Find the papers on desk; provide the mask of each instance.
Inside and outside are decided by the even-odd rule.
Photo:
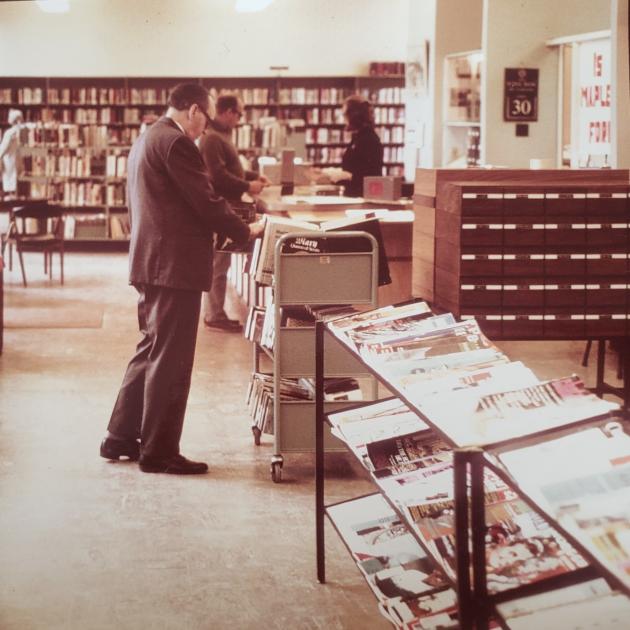
[[[384,222],[413,222],[414,218],[414,212],[411,210],[390,210],[386,208],[355,208],[345,210],[345,215],[350,218],[377,218]]]

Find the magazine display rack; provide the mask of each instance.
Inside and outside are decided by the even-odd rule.
[[[559,607],[577,605],[586,619],[606,602],[622,620],[630,609],[630,485],[622,481],[630,472],[630,432],[617,405],[590,394],[576,376],[540,382],[526,366],[511,361],[482,334],[475,320],[456,322],[450,314],[434,316],[428,308],[425,316],[419,307],[412,316],[386,317],[366,314],[359,326],[346,317],[316,325],[316,532],[318,581],[325,583],[324,518],[329,517],[380,600],[382,613],[400,628],[426,628],[418,618],[441,605],[441,627],[488,628],[491,618],[500,618],[504,628],[543,627],[526,615],[558,615]],[[360,556],[344,536],[344,525],[338,521],[339,505],[360,505],[361,498],[333,505],[325,505],[323,432],[325,419],[364,465],[369,461],[372,478],[389,506],[446,578],[435,590],[387,599],[385,606],[365,565],[369,552]],[[323,404],[323,369],[326,350],[332,338],[358,360],[395,396],[387,401],[366,403],[340,413],[326,413]],[[385,429],[383,411],[386,405],[404,408]],[[513,543],[532,556],[526,560],[517,557]],[[532,514],[532,532],[525,525],[526,509]],[[359,432],[356,427],[367,419],[373,423]],[[499,556],[507,550],[515,555],[507,561]],[[383,523],[384,517],[375,515],[371,524]],[[510,507],[516,526],[510,531]],[[408,445],[416,440],[415,456]]]
[[[273,367],[274,391],[279,393],[281,378],[315,377],[315,350],[314,327],[282,327],[282,308],[290,306],[321,305],[376,305],[378,280],[378,246],[374,237],[365,232],[348,231],[317,236],[321,240],[367,239],[369,245],[364,252],[338,252],[325,254],[300,252],[283,253],[285,243],[300,237],[313,238],[313,233],[289,233],[279,238],[275,246],[273,285],[274,320]],[[313,451],[315,442],[314,401],[284,401],[276,394],[273,401],[274,451],[271,461],[271,477],[274,482],[281,482],[284,459],[282,453]],[[326,362],[325,371],[327,377],[371,376],[364,366],[346,352],[342,347],[333,345]],[[331,436],[326,436],[326,448],[342,450],[344,446]],[[331,402],[325,404],[329,411],[348,405],[347,402]]]

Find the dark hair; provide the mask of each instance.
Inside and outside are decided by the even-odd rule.
[[[217,98],[216,105],[217,113],[221,114],[227,111],[238,111],[239,99],[237,95],[232,93],[223,93]]]
[[[373,114],[371,104],[365,99],[358,95],[354,95],[347,97],[344,103],[345,107],[345,111],[348,121],[348,129],[351,131],[356,131],[364,127],[374,125]]]
[[[209,95],[207,89],[201,85],[192,83],[180,83],[171,90],[168,100],[168,105],[180,111],[189,109],[193,104],[197,104],[200,108],[206,111],[209,105]]]

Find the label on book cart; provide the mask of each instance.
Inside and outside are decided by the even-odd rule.
[[[327,265],[331,263],[331,257],[329,256],[319,256],[319,264],[323,265]]]

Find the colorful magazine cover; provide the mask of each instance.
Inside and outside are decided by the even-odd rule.
[[[480,395],[472,390],[463,390],[449,394],[448,398],[432,397],[423,407],[423,414],[452,439],[454,443],[460,446],[472,445],[485,446],[496,444],[520,437],[528,436],[586,419],[602,416],[617,408],[618,404],[600,399],[586,389],[583,382],[575,375],[512,390]]]

